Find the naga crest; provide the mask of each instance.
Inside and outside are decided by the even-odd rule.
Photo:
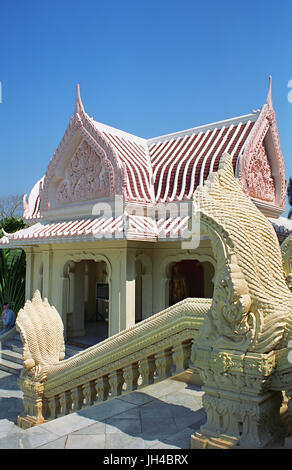
[[[281,249],[273,226],[244,193],[239,182],[234,176],[231,157],[227,154],[222,155],[218,171],[209,175],[204,185],[197,188],[194,194],[194,217],[199,215],[201,234],[206,235],[211,241],[212,247],[217,263],[214,284],[214,293],[212,305],[201,327],[198,343],[207,347],[232,349],[241,351],[268,352],[285,346],[292,324],[292,295],[286,284],[283,270]]]
[[[46,298],[42,300],[40,293],[37,289],[34,295],[32,301],[27,300],[24,306],[19,312],[17,316],[16,326],[20,333],[23,344],[23,360],[25,368],[29,373],[36,376],[48,366],[57,363],[65,357],[65,350],[63,330],[63,322],[55,307],[50,306]]]

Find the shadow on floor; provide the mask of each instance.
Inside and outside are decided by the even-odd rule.
[[[81,348],[86,348],[94,345],[99,343],[108,338],[108,323],[100,321],[96,321],[92,322],[87,322],[85,325],[86,334],[84,336],[72,337],[69,336],[65,344],[71,345],[69,344],[74,345]]]
[[[13,397],[5,398],[1,397],[0,400],[0,420],[1,420],[5,419],[14,423],[15,424],[17,424],[17,419],[18,417],[24,410],[23,402],[21,398]]]
[[[13,374],[7,373],[9,372],[0,371],[0,390],[15,390],[20,391],[19,387],[17,383],[18,376]],[[0,392],[0,396],[1,396],[1,392]]]
[[[134,448],[145,445],[147,449],[160,443],[185,449],[190,448],[190,435],[199,430],[201,425],[206,422],[206,414],[199,402],[190,393],[185,394],[178,391],[165,396],[165,401],[142,392],[132,392],[131,394],[122,396],[114,400],[110,400],[98,406],[77,412],[78,415],[95,419],[96,423],[73,433],[73,435],[105,435],[105,448],[110,449],[126,448],[126,445],[130,445]],[[191,386],[192,391],[201,390]]]

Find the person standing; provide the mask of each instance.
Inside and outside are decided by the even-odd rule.
[[[3,306],[3,314],[2,312],[3,320],[3,324],[4,328],[3,329],[0,333],[0,336],[4,334],[8,331],[14,327],[16,319],[16,315],[15,314],[11,308],[11,306],[9,303],[5,303]]]

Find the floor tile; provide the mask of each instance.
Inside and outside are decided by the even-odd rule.
[[[37,447],[37,449],[64,449],[67,440],[67,436],[63,436],[54,441],[50,442],[47,444]]]
[[[105,433],[106,426],[105,422],[98,422],[96,423],[91,425],[83,428],[74,432],[73,434],[76,435],[104,435]]]
[[[106,421],[106,434],[112,433],[116,433],[120,431],[128,434],[131,436],[137,436],[138,434],[141,435],[142,429],[142,428],[140,420],[132,419],[128,419],[112,418]]]
[[[27,449],[31,449],[55,440],[58,438],[58,435],[52,432],[42,429],[39,425],[26,430],[21,435],[19,441],[19,448]]]
[[[49,421],[37,427],[46,431],[50,431],[59,436],[65,435],[93,424],[95,424],[95,420],[82,416],[77,413],[72,413],[74,414],[69,415]]]
[[[120,400],[135,404],[136,405],[142,405],[146,403],[151,402],[154,398],[141,391],[137,392],[133,392],[129,394],[123,396],[119,398]]]
[[[145,449],[145,444],[144,440],[140,437],[136,437],[136,438],[129,435],[121,432],[116,432],[118,433],[112,433],[106,434],[105,448],[108,449]]]
[[[183,430],[177,433],[176,433],[169,437],[165,439],[166,443],[177,446],[180,448],[185,449],[190,449],[190,442],[191,436],[194,432],[193,428],[188,427]]]
[[[84,410],[77,412],[78,416],[86,417],[94,420],[101,421],[107,419],[137,406],[137,405],[116,398],[105,402]]]
[[[82,435],[70,434],[67,439],[65,446],[65,449],[104,449],[105,447],[105,435]]]

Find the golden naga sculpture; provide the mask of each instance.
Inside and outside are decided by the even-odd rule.
[[[202,235],[209,237],[217,264],[214,281],[214,299],[186,299],[147,319],[64,361],[63,325],[59,313],[37,294],[20,312],[16,323],[24,343],[23,354],[25,368],[20,376],[19,383],[24,393],[25,416],[19,417],[19,425],[25,428],[71,412],[92,404],[121,394],[124,385],[128,392],[138,387],[138,378],[142,377],[142,386],[153,382],[155,370],[160,380],[170,376],[174,364],[177,372],[188,368],[191,345],[193,341],[193,360],[208,388],[203,401],[207,411],[208,420],[203,434],[194,437],[192,446],[210,444],[212,435],[232,435],[228,442],[256,442],[258,446],[265,446],[278,431],[278,419],[266,425],[264,438],[261,428],[262,418],[268,406],[274,418],[277,414],[281,400],[281,391],[271,392],[267,398],[268,378],[273,372],[279,350],[284,350],[288,342],[292,321],[292,295],[286,284],[283,272],[281,251],[273,227],[243,192],[241,186],[234,176],[231,157],[225,153],[221,159],[218,172],[211,174],[202,187],[198,187],[194,194],[193,223],[199,218]],[[245,419],[250,421],[242,432],[242,424]],[[248,437],[249,429],[253,430],[253,436]],[[227,410],[220,414],[221,407]]]
[[[231,158],[225,153],[221,158],[218,172],[210,174],[204,185],[197,188],[194,194],[194,215],[200,214],[200,231],[211,239],[213,249],[217,262],[213,302],[201,329],[198,342],[212,347],[237,350],[244,352],[249,351],[265,353],[285,346],[292,323],[292,296],[287,286],[283,273],[281,252],[276,234],[271,224],[243,192],[240,183],[234,176]]]
[[[280,416],[283,389],[291,397],[289,382],[292,386],[292,368],[288,361],[288,340],[291,336],[292,295],[285,281],[283,271],[281,250],[274,229],[266,218],[243,192],[241,186],[234,176],[231,158],[227,154],[222,156],[218,172],[209,176],[204,186],[197,189],[194,195],[195,215],[197,211],[200,217],[201,232],[210,238],[217,263],[215,277],[214,295],[212,305],[206,316],[192,349],[192,358],[204,384],[203,405],[207,414],[207,422],[191,438],[191,448],[226,448],[238,446],[248,448],[261,448],[273,445],[283,445],[284,431]]]
[[[172,369],[175,364],[175,374],[186,370],[189,366],[192,340],[197,334],[203,319],[211,304],[211,299],[187,299],[143,321],[136,325],[113,336],[63,361],[64,349],[63,324],[61,318],[57,311],[41,298],[40,294],[37,290],[31,302],[27,301],[23,309],[19,312],[16,324],[23,342],[23,354],[24,366],[18,382],[24,393],[23,399],[25,411],[18,419],[19,425],[24,429],[93,404],[121,394],[125,383],[127,392],[134,390],[138,387],[138,378],[142,378],[141,387],[154,382],[154,373],[158,374],[157,380],[161,380],[172,375]]]
[[[17,317],[16,326],[20,333],[23,344],[23,360],[24,366],[27,372],[36,378],[41,373],[44,375],[51,365],[55,364],[64,359],[65,355],[64,330],[62,319],[54,307],[49,305],[47,299],[42,300],[39,291],[36,291],[32,300],[26,302],[24,308],[20,310]]]
[[[282,255],[283,261],[283,265],[284,273],[286,280],[286,282],[290,290],[292,291],[292,234],[286,238],[283,242],[281,246]]]

